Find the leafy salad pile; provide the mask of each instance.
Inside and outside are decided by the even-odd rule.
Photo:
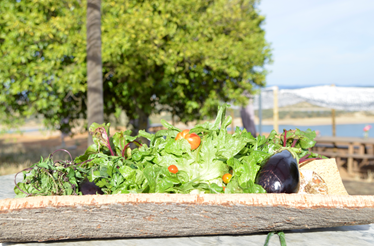
[[[84,154],[74,159],[67,150],[60,149],[55,151],[65,151],[70,156],[70,160],[53,160],[53,153],[47,158],[22,171],[23,175],[23,181],[17,183],[15,178],[15,189],[16,197],[58,195],[85,195],[83,184],[92,184],[98,189],[93,193],[104,194],[135,193],[181,193],[185,194],[222,193],[263,193],[267,192],[259,185],[255,184],[256,175],[266,160],[281,149],[287,148],[297,155],[299,162],[322,157],[307,150],[314,146],[316,134],[309,129],[304,132],[297,129],[288,131],[278,134],[273,130],[268,137],[262,136],[254,137],[245,130],[241,130],[237,127],[234,134],[229,134],[226,129],[231,124],[232,118],[225,115],[227,105],[221,105],[218,111],[217,117],[214,122],[206,122],[196,126],[188,132],[194,140],[186,137],[182,131],[162,119],[162,123],[166,130],[161,130],[153,134],[140,130],[137,136],[131,136],[131,130],[116,132],[113,136],[109,135],[109,124],[92,124],[89,129],[95,143],[87,148]],[[142,138],[147,139],[146,143],[141,143]],[[198,137],[198,144],[192,145]],[[183,133],[182,137],[177,135]]]

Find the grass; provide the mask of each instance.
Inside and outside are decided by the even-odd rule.
[[[0,139],[0,175],[14,174],[40,161],[41,157],[45,159],[56,150],[60,148],[61,143],[61,139],[58,137],[51,139],[36,139],[32,141],[24,142],[21,136],[17,138],[4,138]],[[67,146],[75,146],[75,149],[67,148],[73,158],[83,154],[86,148],[87,142],[87,138],[82,138],[78,139],[72,139],[66,142]],[[55,160],[66,160],[70,159],[68,154],[60,151],[55,153],[52,158]]]
[[[37,154],[33,151],[26,155],[26,149],[21,143],[17,142],[17,138],[8,138],[3,140],[0,146],[0,175],[4,175],[13,174],[18,172],[32,165],[31,160],[35,160],[36,155],[32,157],[29,155],[35,155]]]
[[[32,164],[34,164],[29,161],[27,161],[27,162],[23,164],[15,163],[2,163],[0,167],[0,176],[12,174],[14,174],[23,170],[31,166]]]

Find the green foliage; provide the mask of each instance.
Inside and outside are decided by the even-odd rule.
[[[207,1],[185,0],[119,1],[102,1],[102,52],[104,91],[104,111],[106,115],[116,114],[124,109],[130,120],[167,110],[184,122],[215,115],[220,101],[244,104],[248,101],[243,94],[244,91],[253,92],[254,85],[264,86],[266,72],[262,67],[270,60],[270,48],[264,37],[265,33],[261,26],[264,20],[255,8],[256,0],[213,0]],[[67,0],[19,1],[3,0],[0,4],[0,30],[0,47],[3,65],[0,69],[0,80],[2,84],[0,95],[0,117],[3,122],[11,124],[20,119],[37,114],[45,115],[46,125],[58,129],[62,117],[70,117],[71,121],[77,117],[86,115],[86,1]]]
[[[1,90],[0,95],[0,116],[2,123],[14,124],[29,116],[40,114],[44,115],[46,125],[52,128],[70,127],[61,125],[60,121],[62,117],[78,118],[80,112],[85,114],[85,106],[84,101],[86,88],[85,81],[85,41],[84,8],[76,1],[54,1],[50,0],[38,1],[14,1],[6,0],[0,2],[0,49],[2,60],[0,71]]]
[[[40,162],[36,163],[23,171],[23,182],[19,182],[14,188],[14,192],[16,193],[16,197],[36,196],[57,195],[75,195],[82,194],[79,190],[78,184],[82,181],[88,170],[78,165],[72,166],[72,161],[58,161],[54,162],[51,155],[46,159],[41,158]]]
[[[100,125],[95,123],[89,127],[95,144],[91,145],[83,155],[69,161],[53,161],[52,154],[46,160],[42,160],[24,171],[24,181],[18,183],[14,190],[18,197],[46,195],[61,195],[82,194],[83,191],[78,189],[84,180],[95,183],[104,194],[131,193],[223,193],[224,184],[221,177],[229,171],[230,166],[233,173],[233,181],[224,193],[260,193],[266,192],[258,185],[254,184],[254,179],[259,169],[256,161],[261,159],[254,159],[247,164],[248,160],[238,153],[250,142],[255,142],[254,138],[244,130],[236,135],[231,135],[217,127],[226,129],[231,120],[229,115],[226,119],[224,112],[226,106],[221,106],[216,122],[220,122],[215,129],[214,124],[205,129],[201,145],[197,150],[191,150],[190,144],[184,139],[175,140],[171,135],[180,129],[170,125],[167,129],[155,134],[146,134],[141,130],[138,136],[130,137],[130,131],[116,133],[112,138],[108,134],[109,124]],[[140,136],[149,137],[150,146],[138,144],[138,148],[131,149],[126,143],[138,143],[134,140]],[[179,170],[176,174],[169,172],[168,167],[175,164]],[[195,129],[203,127],[199,124]],[[120,150],[115,152],[111,149]],[[127,149],[127,156],[124,155]]]
[[[175,0],[177,1],[146,1],[141,5],[136,1],[128,1],[124,4],[114,6],[108,10],[114,18],[106,19],[103,32],[103,61],[107,74],[107,80],[106,87],[116,88],[112,90],[105,90],[107,97],[111,97],[117,101],[122,101],[128,115],[135,116],[138,107],[149,115],[155,109],[155,105],[163,105],[162,110],[166,110],[179,117],[183,121],[200,119],[204,116],[213,116],[220,101],[232,101],[244,104],[247,100],[242,94],[244,90],[252,91],[253,85],[264,85],[265,72],[259,70],[269,58],[269,49],[264,37],[264,32],[260,26],[264,18],[258,15],[253,6],[255,1],[229,1],[225,0],[207,1]],[[115,111],[115,102],[110,110]],[[137,97],[133,95],[142,95]]]

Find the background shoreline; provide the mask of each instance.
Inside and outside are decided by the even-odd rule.
[[[37,138],[47,138],[61,135],[59,131],[46,130],[42,125],[38,124],[25,124],[19,128],[20,131],[13,130],[10,132],[0,133],[0,139],[13,138],[19,136],[33,136]],[[278,125],[291,125],[296,127],[299,126],[313,126],[328,125],[332,125],[332,117],[315,117],[313,118],[293,118],[281,119],[278,121]],[[354,117],[346,116],[341,116],[335,118],[336,125],[353,124],[373,124],[374,128],[374,116],[359,116]],[[200,124],[205,121],[197,122],[193,121],[186,124],[179,122],[174,125],[181,129],[189,129],[193,128],[196,124]],[[240,117],[235,117],[233,121],[234,127],[243,127],[242,121]],[[262,119],[262,126],[269,126],[273,125],[273,119]],[[257,127],[259,124],[259,118],[256,116],[254,121]],[[0,126],[0,130],[4,128]],[[121,127],[121,131],[124,127]]]

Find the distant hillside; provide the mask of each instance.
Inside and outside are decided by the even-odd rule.
[[[279,108],[279,119],[296,118],[303,118],[324,117],[331,117],[331,109],[326,108],[310,104],[306,102],[296,104]],[[357,113],[357,111],[353,111],[335,110],[336,117],[343,116],[350,116],[354,117]],[[262,119],[268,119],[273,117],[273,109],[262,110]],[[361,111],[361,114],[368,116],[374,116],[374,112]],[[256,110],[255,114],[258,118],[258,110]]]
[[[320,86],[324,86],[327,84],[315,84],[311,85],[277,85],[279,89],[298,89],[310,87]],[[357,84],[351,85],[341,85],[337,84],[334,86],[341,87],[364,87],[373,88],[374,86],[370,85],[355,85]],[[276,85],[270,85],[266,87],[271,87]]]

